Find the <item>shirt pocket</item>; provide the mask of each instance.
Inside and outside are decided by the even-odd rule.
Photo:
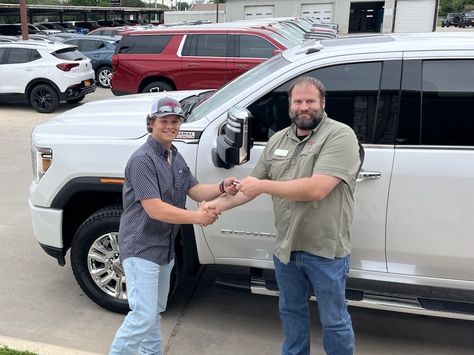
[[[296,169],[297,169],[299,178],[306,177],[312,177],[317,158],[317,154],[315,154],[311,152],[303,152],[305,153],[301,153],[298,157]]]
[[[270,166],[269,172],[269,176],[271,180],[281,180],[289,177],[289,169],[291,161],[288,157],[276,156],[272,156],[269,162]]]

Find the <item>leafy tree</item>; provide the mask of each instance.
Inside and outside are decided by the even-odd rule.
[[[189,10],[190,5],[186,2],[177,2],[177,6],[178,10],[183,11],[187,10],[188,8]]]
[[[147,6],[143,1],[139,0],[121,0],[121,6],[128,7],[147,7]]]
[[[444,16],[445,15],[450,12],[461,12],[471,10],[469,9],[474,9],[474,0],[440,0],[439,14]]]

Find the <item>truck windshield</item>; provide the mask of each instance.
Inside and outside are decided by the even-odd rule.
[[[252,86],[271,74],[285,66],[290,62],[279,54],[251,69],[227,84],[206,100],[193,109],[189,117],[187,117],[186,122],[196,121],[207,115],[216,108],[223,106],[231,99],[243,91],[247,88]]]

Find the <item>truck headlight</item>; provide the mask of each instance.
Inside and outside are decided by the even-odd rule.
[[[52,150],[48,148],[39,148],[33,146],[31,151],[32,155],[33,175],[35,183],[38,183],[41,178],[46,172],[52,163]]]

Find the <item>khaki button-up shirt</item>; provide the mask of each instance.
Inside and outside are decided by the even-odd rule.
[[[343,257],[350,253],[350,239],[349,230],[354,216],[354,191],[356,180],[356,175],[360,165],[358,141],[353,131],[349,126],[330,119],[324,114],[322,121],[311,133],[301,141],[296,136],[296,127],[293,125],[274,134],[270,139],[251,175],[259,179],[282,180],[290,180],[307,177],[317,174],[330,175],[340,178],[341,182],[332,190],[326,198],[320,201],[294,201],[273,197],[273,204],[277,234],[277,240],[274,253],[282,263],[288,263],[292,251],[303,251],[326,258]]]

